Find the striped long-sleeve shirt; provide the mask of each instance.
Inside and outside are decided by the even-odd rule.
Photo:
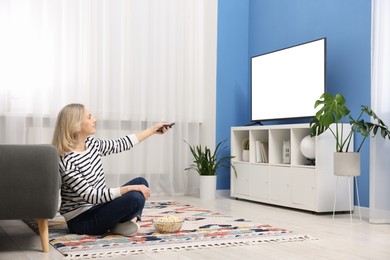
[[[59,168],[62,181],[61,190],[61,203],[60,212],[67,221],[87,210],[95,205],[111,201],[120,196],[120,188],[107,188],[101,158],[103,156],[128,150],[138,143],[137,136],[133,134],[114,140],[102,140],[91,136],[86,139],[86,151],[82,152],[77,152],[73,151],[66,154],[60,158]]]

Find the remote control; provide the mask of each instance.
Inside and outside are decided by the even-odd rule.
[[[166,125],[165,125],[161,128],[156,131],[158,132],[162,132],[163,130],[163,128],[170,128],[174,125],[176,124],[174,122]]]

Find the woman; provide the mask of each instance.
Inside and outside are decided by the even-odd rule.
[[[107,189],[101,158],[103,156],[128,150],[145,139],[155,134],[164,134],[169,128],[166,123],[159,123],[147,129],[135,134],[131,134],[115,140],[103,140],[93,137],[96,132],[96,120],[85,106],[81,104],[69,104],[62,109],[58,115],[52,143],[56,146],[60,157],[59,166],[62,180],[61,191],[62,200],[60,210],[61,215],[65,218],[69,229],[72,233],[96,235],[106,233],[109,229],[112,233],[127,236],[135,235],[139,229],[136,222],[140,220],[145,201],[151,196],[147,181],[141,177],[133,179],[121,187]]]

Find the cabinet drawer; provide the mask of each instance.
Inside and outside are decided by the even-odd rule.
[[[292,203],[302,206],[308,209],[315,209],[316,195],[317,194],[316,187],[316,173],[314,169],[302,168],[292,168]]]
[[[291,201],[291,168],[289,167],[277,166],[273,166],[271,167],[270,168],[270,199],[278,202],[282,202],[283,205],[289,204]]]
[[[251,172],[250,171],[249,164],[238,163],[234,163],[237,175],[236,177],[233,173],[234,176],[231,177],[232,185],[232,195],[243,195],[248,196],[249,194],[249,181]]]
[[[269,197],[269,166],[261,165],[252,165],[253,169],[251,170],[252,172],[249,183],[249,195],[254,198],[259,199],[268,199]]]

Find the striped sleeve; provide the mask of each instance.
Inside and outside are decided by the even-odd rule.
[[[103,156],[115,153],[119,153],[124,151],[129,150],[137,144],[138,144],[138,139],[136,135],[135,134],[131,134],[117,139],[108,140],[96,139],[98,138],[89,139],[88,142],[96,142],[95,144]]]

